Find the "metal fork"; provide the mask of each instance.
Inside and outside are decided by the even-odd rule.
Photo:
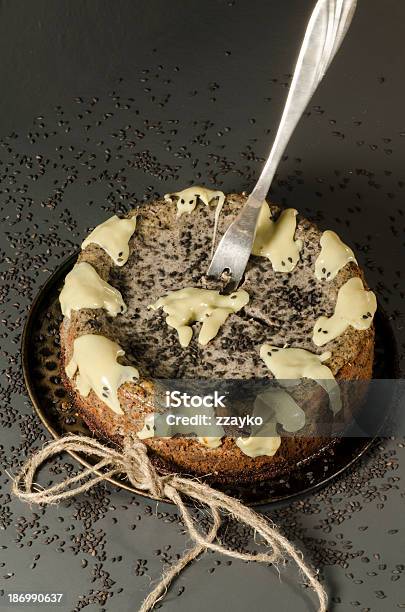
[[[224,234],[215,252],[206,275],[220,279],[225,270],[230,274],[231,279],[226,288],[227,292],[235,290],[240,283],[253,247],[257,222],[262,204],[268,192],[277,167],[292,134],[308,103],[327,70],[349,27],[355,10],[357,0],[318,0],[309,21],[297,62],[285,106],[272,149],[257,183],[242,209]]]

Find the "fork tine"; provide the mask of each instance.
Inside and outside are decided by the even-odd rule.
[[[231,265],[226,262],[224,258],[218,250],[219,246],[216,252],[213,257],[207,272],[207,277],[220,278],[224,270],[229,270],[229,272],[232,276],[232,270]]]
[[[219,243],[215,252],[208,270],[207,275],[215,277],[219,279],[225,269],[229,270],[233,281],[238,286],[241,280],[251,253],[255,235],[255,229],[257,224],[257,220],[262,206],[263,200],[259,200],[252,194],[251,194],[237,216],[227,229]]]
[[[232,283],[236,289],[241,280],[249,258],[251,249],[249,247],[241,248],[240,243],[236,242],[233,229],[232,225],[220,241],[210,265],[208,269],[207,276],[220,279],[224,271],[227,270],[232,278]]]
[[[241,281],[245,271],[250,255],[250,251],[248,252],[242,252],[238,254],[238,259],[234,263],[231,276],[232,278],[232,282],[234,285],[234,289],[231,289],[231,292],[237,289]]]
[[[235,248],[231,234],[232,225],[230,226],[222,238],[214,254],[207,272],[208,276],[220,278],[222,274],[225,270],[229,271],[230,275],[234,277],[235,259]]]

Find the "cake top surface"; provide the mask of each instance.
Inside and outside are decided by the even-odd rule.
[[[350,329],[320,348],[312,340],[314,325],[320,316],[331,317],[334,313],[339,290],[352,276],[363,277],[353,257],[330,281],[316,277],[315,264],[321,251],[321,230],[298,215],[295,240],[302,243],[297,265],[289,272],[276,272],[268,258],[251,255],[240,289],[248,293],[249,301],[242,309],[229,315],[214,338],[204,347],[197,342],[202,323],[192,323],[194,334],[187,347],[181,347],[176,330],[167,326],[164,311],[148,308],[168,293],[190,287],[219,290],[218,281],[208,280],[205,276],[210,256],[216,208],[199,203],[190,213],[179,215],[175,203],[163,199],[141,207],[128,216],[137,215],[136,230],[129,242],[129,257],[125,266],[114,266],[110,257],[99,245],[92,243],[81,253],[79,260],[89,262],[102,278],[120,291],[128,309],[114,319],[106,311],[85,309],[72,313],[77,336],[87,333],[101,334],[117,342],[123,349],[130,363],[136,364],[142,376],[160,378],[267,378],[273,376],[260,356],[260,345],[270,342],[273,346],[302,348],[319,355],[328,350],[332,355],[327,364],[334,373],[358,354],[360,335],[355,337]],[[222,235],[245,201],[245,195],[231,194],[226,197],[219,217],[218,234]],[[281,210],[271,206],[272,217],[276,222]],[[367,334],[367,330],[356,330],[356,334]]]

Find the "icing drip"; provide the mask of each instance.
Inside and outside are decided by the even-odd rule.
[[[261,456],[274,456],[281,444],[281,438],[276,434],[275,424],[273,427],[266,430],[270,435],[251,436],[247,438],[240,437],[236,439],[235,443],[245,455],[254,458]]]
[[[330,230],[326,230],[322,235],[320,241],[321,251],[315,263],[315,275],[318,280],[325,280],[330,281],[334,279],[339,271],[349,262],[357,263],[356,259],[352,250],[347,245],[342,242],[337,234]]]
[[[246,291],[240,290],[229,295],[220,295],[218,291],[196,288],[186,288],[171,292],[148,307],[156,310],[162,307],[167,316],[166,321],[169,326],[177,330],[181,347],[187,347],[194,333],[190,324],[197,321],[202,322],[198,340],[201,345],[205,345],[216,336],[221,326],[231,313],[236,313],[248,303],[250,297]]]
[[[222,191],[215,191],[199,186],[193,186],[178,192],[170,193],[165,195],[164,199],[169,202],[173,202],[173,198],[177,198],[177,216],[179,217],[183,214],[192,212],[195,208],[199,198],[205,205],[209,206],[213,199],[218,199],[218,205],[221,209],[226,197]]]
[[[265,455],[272,456],[276,453],[281,443],[281,438],[277,434],[277,423],[280,423],[287,432],[295,432],[301,429],[305,424],[305,413],[289,394],[282,389],[273,388],[260,394],[256,398],[252,417],[260,416],[263,420],[263,425],[253,427],[250,437],[244,438],[237,438],[236,445],[247,455],[252,458]]]
[[[214,437],[215,436],[207,436],[203,437],[198,437],[198,440],[200,443],[208,448],[212,449],[220,447],[222,444],[222,438],[218,436]]]
[[[136,434],[139,439],[146,439],[153,438],[154,436],[154,415],[152,414],[147,414],[144,420],[144,424],[141,430]]]
[[[117,362],[117,358],[125,354],[119,345],[105,337],[98,335],[87,334],[74,339],[72,358],[65,369],[67,375],[71,380],[76,373],[75,386],[81,395],[87,397],[92,389],[99,399],[103,402],[117,414],[123,414],[117,394],[119,387],[126,382],[132,382],[138,379],[139,375],[138,371],[135,367],[123,365]]]
[[[208,206],[215,200],[217,200],[214,221],[214,225],[212,247],[212,251],[215,245],[220,213],[225,201],[225,194],[221,191],[215,191],[199,186],[192,186],[194,187],[187,188],[179,192],[172,193],[164,195],[164,199],[169,202],[173,202],[173,197],[177,199],[177,218],[186,213],[191,213],[196,207],[198,199]]]
[[[74,266],[72,270],[67,274],[63,288],[59,296],[59,299],[63,315],[70,318],[72,310],[79,310],[85,308],[95,309],[104,308],[110,315],[114,317],[119,313],[125,312],[126,308],[121,295],[119,291],[101,279],[95,269],[88,262],[80,262]]]
[[[172,425],[168,425],[163,414],[148,414],[145,416],[143,428],[137,433],[137,437],[141,439],[147,439],[155,437],[160,438],[171,438],[177,434],[182,434],[186,436],[195,433],[199,434],[201,427],[207,432],[207,425],[186,425],[180,424]],[[189,439],[196,439],[203,445],[211,449],[221,446],[222,442],[222,438],[225,434],[223,427],[215,423],[209,426],[209,433],[216,434],[211,436],[191,437]],[[194,409],[187,408],[183,407],[177,414],[184,416],[194,417],[196,413]],[[213,409],[205,412],[215,422]],[[156,426],[156,419],[158,419],[158,426]]]
[[[252,253],[254,255],[266,257],[270,260],[274,271],[279,272],[291,272],[295,267],[299,259],[299,254],[302,248],[303,244],[301,240],[294,240],[296,225],[296,219],[297,211],[294,209],[289,209],[283,210],[275,223],[270,217],[270,211],[268,203],[264,202],[260,211]]]
[[[303,428],[305,424],[305,413],[302,409],[296,402],[292,396],[283,389],[276,388],[273,388],[258,395],[255,401],[254,408],[254,414],[260,416],[265,420],[269,413],[273,413],[275,421],[283,426],[284,430],[291,433],[296,432]]]
[[[136,228],[136,216],[122,220],[115,215],[114,216],[97,226],[82,243],[82,249],[85,249],[89,244],[94,243],[103,248],[112,259],[117,266],[122,266],[127,262],[129,255],[129,241]]]
[[[353,277],[346,282],[339,290],[334,314],[330,317],[322,316],[315,322],[313,333],[313,342],[318,346],[322,346],[341,335],[350,326],[357,330],[366,330],[371,326],[377,306],[376,295],[371,291],[365,291],[362,281],[359,277]]]
[[[304,349],[292,348],[278,348],[267,344],[263,344],[260,349],[260,355],[268,368],[278,380],[286,380],[286,386],[297,384],[297,379],[306,378],[314,380],[325,389],[329,396],[330,404],[332,411],[336,414],[341,408],[341,400],[339,387],[331,371],[323,362],[328,360],[332,356],[329,351],[319,355],[314,354]]]

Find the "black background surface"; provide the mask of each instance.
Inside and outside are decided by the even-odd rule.
[[[251,189],[274,136],[305,25],[313,3],[305,0],[251,1],[54,2],[0,1],[0,62],[2,93],[0,97],[1,315],[2,376],[0,422],[2,426],[0,512],[0,591],[63,591],[66,595],[62,610],[135,610],[164,565],[184,549],[183,532],[174,508],[146,501],[106,485],[58,508],[32,509],[10,498],[9,477],[23,460],[47,438],[25,395],[19,360],[20,335],[27,310],[38,288],[66,255],[79,245],[86,231],[115,212],[121,213],[139,202],[195,182],[235,191]],[[273,201],[298,208],[325,228],[335,229],[355,249],[369,281],[390,318],[402,357],[404,352],[403,292],[405,137],[403,69],[405,37],[405,4],[400,0],[361,0],[349,35],[292,139],[271,191]],[[404,443],[397,439],[377,445],[353,470],[323,491],[266,511],[321,570],[331,598],[331,610],[389,611],[404,608],[404,488],[401,479],[405,469]],[[280,610],[311,610],[310,596],[296,584],[297,576],[289,566],[279,574],[267,568],[233,562],[209,553],[180,577],[161,606],[168,610]],[[230,526],[225,534],[229,542],[243,546],[249,542],[247,529]],[[77,466],[63,457],[52,466],[44,481]]]

